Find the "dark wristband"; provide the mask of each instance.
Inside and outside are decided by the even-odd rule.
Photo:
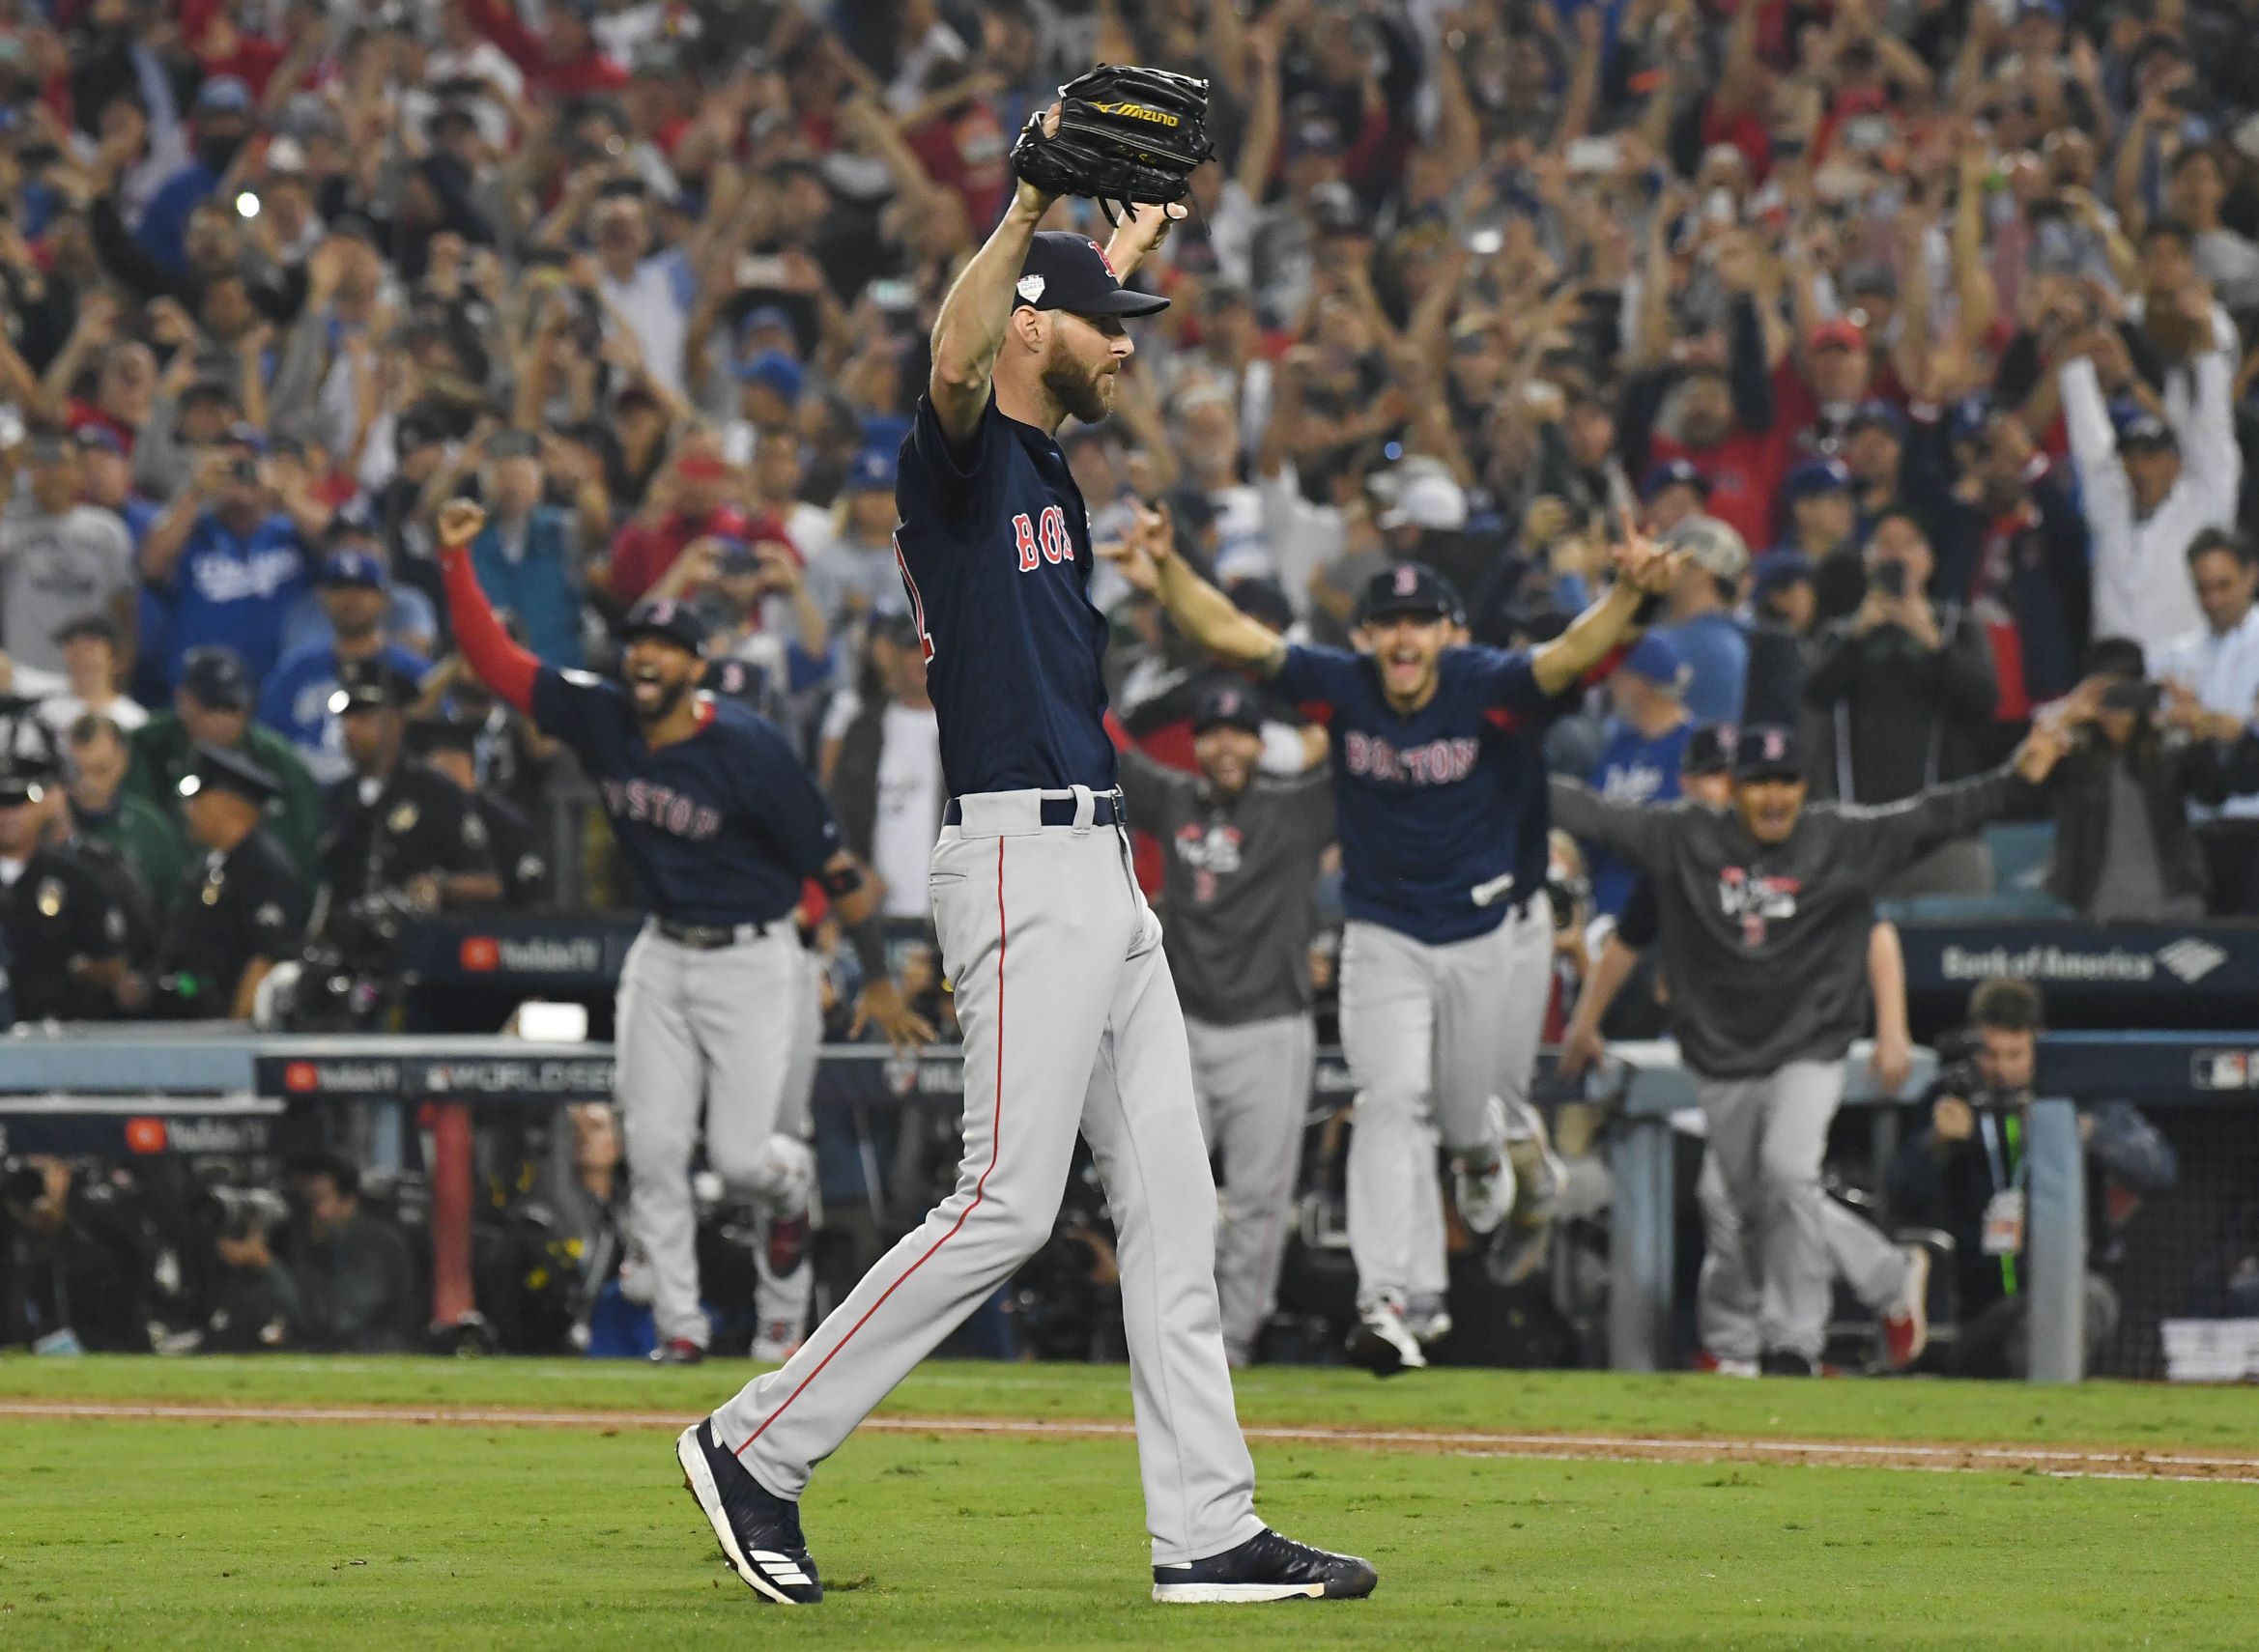
[[[842,923],[843,933],[857,956],[866,988],[889,979],[885,944],[875,918],[867,918],[856,924]]]

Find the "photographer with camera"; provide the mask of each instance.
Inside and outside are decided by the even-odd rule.
[[[407,1240],[393,1226],[362,1210],[359,1171],[343,1157],[321,1157],[299,1166],[296,1181],[303,1226],[294,1234],[288,1261],[302,1308],[306,1346],[323,1351],[361,1353],[398,1352],[406,1347],[419,1308]]]
[[[149,1262],[136,1213],[119,1184],[76,1173],[69,1161],[48,1155],[30,1155],[0,1166],[0,1345],[27,1344],[37,1353],[148,1352],[151,1346],[147,1315]]]
[[[1997,978],[1981,983],[1970,995],[1965,1057],[1941,1069],[1926,1097],[1930,1126],[1902,1149],[1888,1178],[1891,1208],[1898,1220],[1942,1229],[1954,1238],[1959,1320],[1959,1363],[1963,1374],[2022,1377],[2028,1365],[2023,1280],[2027,1178],[2023,1143],[2045,1006],[2039,990],[2026,983]],[[2109,1337],[2119,1316],[2116,1295],[2099,1268],[2112,1258],[2116,1239],[2143,1195],[2168,1189],[2177,1179],[2177,1156],[2154,1125],[2127,1101],[2115,1100],[2079,1108],[2079,1134],[2086,1153],[2089,1247],[2084,1316],[2087,1358]]]
[[[1994,709],[1997,682],[1984,633],[1959,605],[1929,594],[1936,563],[1927,533],[1914,515],[1895,507],[1876,520],[1866,544],[1867,592],[1855,613],[1821,630],[1804,687],[1805,704],[1828,718],[1828,748],[1816,755],[1813,773],[1824,790],[1845,803],[1886,804],[1979,772],[1981,743]],[[1885,895],[1989,893],[1990,868],[1981,839],[1942,844],[1928,860],[1905,870]]]
[[[2187,810],[2190,801],[2216,805],[2234,793],[2259,789],[2259,737],[2233,714],[2206,712],[2188,687],[2147,679],[2141,647],[2127,638],[2102,638],[2088,648],[2085,679],[2054,711],[2074,741],[2049,786],[2056,834],[2046,877],[2047,891],[2090,922],[2171,922],[2201,918],[2205,911],[2205,869]]]
[[[294,1346],[300,1335],[304,1316],[297,1286],[271,1248],[273,1235],[286,1225],[290,1211],[279,1195],[266,1188],[240,1188],[221,1185],[208,1189],[207,1206],[214,1228],[213,1242],[219,1268],[210,1286],[211,1308],[200,1330],[196,1351],[220,1354],[276,1351]]]

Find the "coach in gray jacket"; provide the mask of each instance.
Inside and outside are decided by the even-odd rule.
[[[1274,1303],[1294,1198],[1302,1126],[1310,1099],[1315,1052],[1309,956],[1320,859],[1334,838],[1330,783],[1323,767],[1284,780],[1258,775],[1264,712],[1250,688],[1233,681],[1208,690],[1192,719],[1198,775],[1163,766],[1132,747],[1122,754],[1121,780],[1131,821],[1160,840],[1164,948],[1185,1014],[1199,1112],[1210,1154],[1221,1157],[1216,1269],[1225,1348],[1233,1366],[1248,1365]]]
[[[1759,1276],[1763,1369],[1772,1374],[1812,1374],[1823,1344],[1831,1270],[1824,1238],[1820,1168],[1829,1124],[1844,1093],[1844,1058],[1866,1018],[1868,940],[1875,891],[1919,857],[2005,814],[2047,774],[2065,745],[2052,722],[2034,731],[2003,770],[1877,808],[1806,803],[1801,754],[1791,729],[1759,726],[1743,730],[1736,745],[1732,806],[1717,810],[1691,802],[1650,808],[1605,802],[1585,786],[1556,778],[1551,788],[1554,824],[1583,839],[1603,843],[1648,871],[1657,889],[1665,976],[1672,983],[1671,1025],[1695,1082],[1716,1156]]]

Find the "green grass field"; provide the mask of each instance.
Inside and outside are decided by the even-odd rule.
[[[1256,1445],[1262,1509],[1284,1529],[1371,1555],[1384,1581],[1371,1602],[1219,1610],[1151,1606],[1133,1449],[1128,1439],[865,1434],[822,1468],[806,1503],[806,1524],[832,1596],[813,1612],[763,1608],[726,1571],[674,1471],[668,1433],[652,1428],[0,1417],[0,1648],[386,1646],[1323,1647],[2246,1647],[2256,1638],[2247,1586],[2259,1485],[1708,1463],[1553,1462],[1279,1442]],[[2259,1450],[2259,1398],[2244,1392],[2095,1384],[2070,1391],[1932,1382],[1790,1382],[1453,1372],[1386,1385],[1344,1372],[1246,1373],[1239,1392],[1250,1423],[1796,1439],[2040,1442],[2226,1452]],[[724,1395],[743,1367],[673,1372],[565,1362],[35,1360],[0,1359],[0,1402],[699,1412]],[[936,1365],[906,1383],[888,1408],[897,1414],[1119,1420],[1128,1415],[1126,1374],[1108,1368]]]

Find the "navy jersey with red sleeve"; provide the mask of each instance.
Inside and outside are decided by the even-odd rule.
[[[687,739],[653,749],[643,738],[630,699],[620,685],[586,672],[543,667],[534,679],[531,713],[540,730],[571,746],[597,785],[613,830],[652,909],[663,918],[689,924],[721,926],[772,922],[791,912],[800,899],[803,879],[817,876],[841,845],[840,831],[826,802],[780,729],[736,702],[701,697],[702,726]]]
[[[964,446],[953,451],[929,398],[921,396],[899,466],[897,555],[928,662],[928,688],[937,712],[944,779],[951,795],[1084,785],[1102,792],[1116,785],[1116,754],[1103,726],[1106,698],[1101,668],[1109,627],[1087,596],[1093,562],[1085,505],[1057,442],[1040,430],[1003,415],[991,400]]]
[[[1438,661],[1438,690],[1426,705],[1407,718],[1389,707],[1374,663],[1347,650],[1296,645],[1288,648],[1274,685],[1329,729],[1346,913],[1430,944],[1446,944],[1490,932],[1516,904],[1541,894],[1544,878],[1543,831],[1530,832],[1531,799],[1543,799],[1545,781],[1539,745],[1527,726],[1546,716],[1552,704],[1536,682],[1528,652],[1471,646],[1446,648]]]

